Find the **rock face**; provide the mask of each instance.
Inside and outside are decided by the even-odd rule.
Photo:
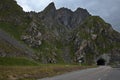
[[[54,3],[50,3],[45,9],[44,11],[43,9],[43,11],[39,13],[40,19],[42,19],[47,22],[49,22],[47,23],[51,22],[52,19],[52,24],[54,22],[60,25],[66,26],[68,28],[73,28],[77,26],[83,21],[84,21],[86,17],[90,16],[90,15],[86,9],[79,8],[75,11],[74,12],[69,9],[65,8],[64,7],[57,10],[56,9]]]
[[[37,47],[41,45],[41,32],[39,32],[39,31],[36,24],[33,22],[31,22],[30,26],[27,30],[27,34],[26,35],[22,35],[21,38],[21,40],[25,41],[30,47]]]
[[[8,56],[6,57],[26,57],[31,59],[36,57],[36,56],[33,51],[27,48],[28,47],[24,45],[19,42],[13,38],[8,34],[4,32],[4,31],[0,29],[0,56],[4,57]]]
[[[5,17],[11,17],[11,20],[15,18],[13,16],[11,10],[9,14],[4,17],[2,17],[0,13],[0,17],[1,23],[0,21],[0,26],[6,26],[6,23],[16,27],[11,27],[9,30],[7,26],[6,28],[0,27],[1,29],[6,31],[16,38],[17,39],[24,42],[24,44],[28,45],[35,52],[37,56],[37,60],[44,63],[78,63],[95,64],[97,59],[104,54],[106,54],[110,56],[110,58],[108,62],[117,63],[115,62],[119,63],[120,58],[119,56],[116,60],[115,56],[120,54],[120,33],[119,33],[112,29],[111,25],[107,23],[102,19],[98,16],[94,16],[90,15],[88,11],[85,9],[79,8],[75,11],[74,12],[69,9],[65,8],[56,9],[54,3],[50,3],[43,11],[38,13],[32,12],[30,12],[26,13],[22,11],[21,14],[14,14],[14,16],[17,16],[19,20],[14,21],[10,21]],[[9,1],[11,0],[1,0],[0,4],[1,4],[5,1]],[[14,31],[17,34],[15,35],[9,31]],[[19,8],[17,12],[21,11],[21,8]],[[17,4],[13,4],[18,7]],[[1,20],[5,20],[7,22],[5,22]],[[16,2],[12,1],[11,2],[15,3]],[[17,10],[13,10],[13,12],[15,11]],[[6,5],[5,3],[4,6]],[[3,52],[2,55],[4,54]]]

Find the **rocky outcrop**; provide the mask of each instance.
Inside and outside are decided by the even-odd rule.
[[[31,25],[30,26],[27,30],[26,35],[22,35],[21,38],[21,40],[25,41],[30,47],[36,47],[40,46],[42,42],[41,43],[42,38],[41,37],[41,33],[38,29],[37,25],[33,22],[29,24]]]
[[[77,32],[76,35],[75,44],[77,51],[77,53],[76,53],[78,58],[76,58],[76,61],[79,61],[81,59],[81,55],[85,60],[83,61],[87,60],[84,58],[88,57],[86,58],[92,58],[94,60],[96,57],[101,55],[104,54],[112,55],[111,53],[113,48],[113,52],[115,48],[116,49],[117,48],[118,50],[120,46],[120,42],[115,40],[120,40],[118,39],[119,37],[119,36],[115,38],[115,36],[112,36],[111,33],[115,35],[116,34],[117,36],[117,34],[112,28],[109,24],[105,23],[104,20],[103,21],[100,17],[96,16],[92,16],[87,19],[85,21],[81,26],[81,27],[78,28],[74,31]],[[114,39],[112,38],[110,38],[112,39],[108,38],[108,36],[114,37]],[[117,53],[115,52],[114,52],[113,55]],[[89,60],[88,62],[86,61],[88,63],[91,61]],[[120,54],[118,51],[117,54]],[[113,61],[114,63],[114,60]],[[92,61],[91,62],[92,64]]]

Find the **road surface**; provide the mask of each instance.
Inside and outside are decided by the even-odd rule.
[[[56,76],[54,77],[39,79],[37,80],[120,80],[120,69],[118,68],[112,68],[108,66],[99,66],[101,67],[89,69],[77,71],[68,73],[61,75]]]

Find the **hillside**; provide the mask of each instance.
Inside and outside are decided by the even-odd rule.
[[[106,23],[103,19],[98,16],[94,16],[90,14],[89,13],[86,9],[80,8],[79,8],[74,11],[69,10],[71,9],[64,8],[56,9],[54,3],[50,3],[43,11],[38,13],[34,12],[24,12],[21,7],[17,5],[16,1],[12,0],[1,0],[0,3],[0,53],[2,57],[10,56],[18,57],[16,56],[26,57],[30,59],[33,59],[39,62],[46,63],[77,63],[81,62],[84,64],[95,64],[100,58],[104,58],[108,63],[112,62],[113,63],[119,63],[120,59],[120,33],[116,32],[112,27],[110,24]],[[107,58],[105,57],[109,57],[109,59]],[[117,60],[116,58],[117,55]]]

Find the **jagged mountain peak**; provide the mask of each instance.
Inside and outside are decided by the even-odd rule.
[[[52,18],[55,16],[56,12],[56,8],[54,3],[52,2],[42,11],[42,15],[45,17],[51,17],[49,18],[53,17]],[[41,13],[41,12],[40,11],[40,13]]]
[[[70,9],[63,7],[59,9],[56,9],[54,3],[53,2],[51,3],[43,10],[42,14],[39,14],[40,17],[41,15],[42,20],[44,17],[44,21],[48,24],[49,24],[48,22],[55,22],[61,25],[63,25],[67,27],[68,28],[73,28],[79,25],[80,23],[81,25],[81,22],[89,16],[90,16],[89,12],[85,9],[79,8],[75,11],[73,11]],[[50,25],[51,26],[52,23],[50,23]]]
[[[49,6],[54,7],[55,7],[55,6],[54,2],[51,2],[48,6],[51,7]]]
[[[87,11],[87,10],[79,7],[80,8],[78,8],[74,11]]]
[[[63,11],[74,12],[72,10],[64,7],[61,8],[57,10],[59,11]]]
[[[52,10],[56,10],[56,8],[54,2],[52,2],[43,10],[48,10],[48,11]]]
[[[90,15],[88,11],[86,10],[88,9],[78,8],[74,11],[74,13],[81,14],[85,14],[88,15],[86,14]]]

